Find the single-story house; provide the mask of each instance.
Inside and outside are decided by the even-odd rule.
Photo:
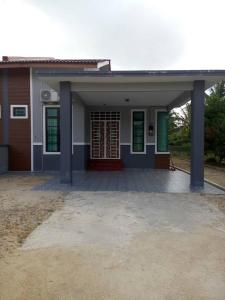
[[[204,182],[203,158],[204,152],[204,100],[205,90],[212,86],[217,82],[225,78],[225,70],[189,70],[147,71],[112,71],[110,61],[106,59],[75,60],[31,57],[11,57],[5,56],[0,63],[0,165],[5,161],[8,153],[8,169],[14,171],[60,171],[61,182],[67,183],[71,182],[72,170],[120,170],[124,168],[155,168],[168,169],[170,165],[170,153],[168,147],[168,112],[172,109],[182,105],[191,99],[192,104],[191,173],[191,186],[202,186]]]

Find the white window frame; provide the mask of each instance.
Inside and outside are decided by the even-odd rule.
[[[157,128],[158,130],[157,122],[158,112],[167,112],[169,111],[165,108],[163,109],[156,109],[155,112],[155,154],[170,154],[170,152],[166,151],[168,152],[158,152],[157,149]]]
[[[10,105],[10,118],[13,119],[28,119],[28,105]],[[13,114],[14,108],[25,108],[25,116],[14,116]]]
[[[146,154],[146,132],[147,116],[146,109],[132,109],[131,112],[131,136],[130,153],[133,154]],[[144,112],[144,151],[142,152],[133,152],[133,112],[137,112],[138,111]]]
[[[46,155],[58,155],[62,153],[60,152],[47,152],[46,149],[46,108],[51,107],[51,108],[60,107],[60,105],[43,105],[43,154]]]

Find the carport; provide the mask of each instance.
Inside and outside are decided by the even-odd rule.
[[[46,82],[60,94],[60,108],[61,148],[60,165],[61,183],[72,183],[72,125],[72,98],[79,98],[86,105],[108,106],[121,105],[134,106],[138,107],[143,106],[162,107],[167,109],[167,111],[180,106],[191,100],[192,106],[191,147],[191,169],[190,184],[193,188],[204,187],[204,107],[205,91],[219,81],[225,79],[225,72],[217,70],[171,71],[96,71],[55,70],[49,70],[41,69],[34,72],[42,80]],[[130,102],[124,103],[125,99],[132,99],[132,103]]]

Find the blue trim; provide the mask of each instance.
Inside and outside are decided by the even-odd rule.
[[[59,154],[43,154],[43,146],[41,145],[33,145],[33,155],[34,167],[34,171],[59,171],[60,169],[60,159],[61,155]],[[88,145],[75,145],[73,146],[72,165],[72,169],[75,170],[85,170],[87,167],[88,160],[90,155],[89,156],[90,146]]]
[[[154,168],[155,156],[154,150],[155,146],[153,145],[146,145],[146,154],[130,154],[130,145],[121,145],[121,159],[123,160],[125,168]],[[45,171],[49,170],[60,171],[60,155],[49,154],[49,155],[43,153],[42,145],[33,145],[34,161],[34,171]],[[74,145],[73,147],[74,153],[72,157],[72,170],[84,170],[87,168],[87,164],[90,157],[90,145]]]
[[[124,164],[124,167],[127,168],[154,168],[154,164],[155,158],[154,160],[155,154],[155,145],[146,145],[146,154],[131,154],[130,151],[130,145],[121,145],[121,158]]]
[[[72,169],[75,170],[83,170],[87,169],[87,166],[90,155],[90,146],[88,145],[74,145],[73,148],[72,166]]]

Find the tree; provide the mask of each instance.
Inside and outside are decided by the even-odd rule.
[[[170,140],[171,144],[179,144],[186,143],[190,142],[191,126],[191,103],[189,102],[178,111],[173,110],[170,114],[169,130]]]
[[[215,156],[218,160],[220,164],[225,157],[225,81],[222,81],[214,86],[211,90],[210,95],[206,95],[205,118],[205,149],[206,153],[209,152],[213,152]]]

